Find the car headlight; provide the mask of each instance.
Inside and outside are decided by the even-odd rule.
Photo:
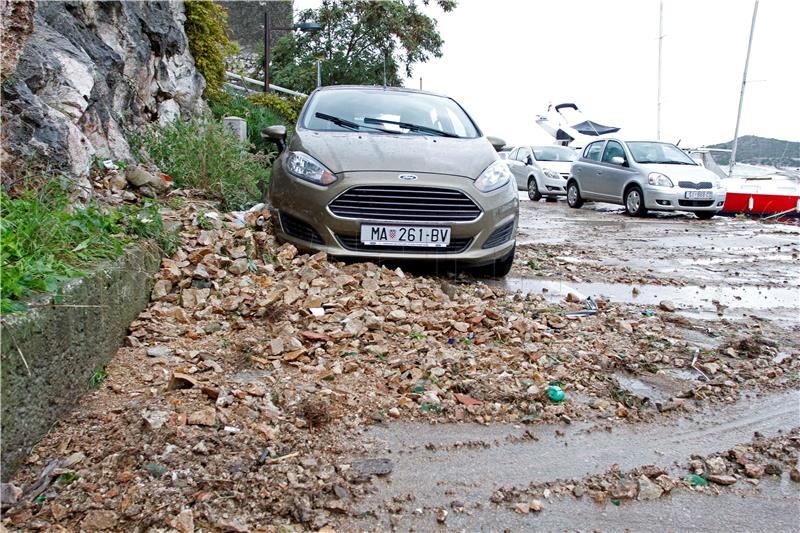
[[[328,185],[336,181],[337,176],[321,163],[312,157],[302,152],[289,152],[285,159],[284,168],[293,175],[304,180],[317,184],[324,185]]]
[[[561,178],[560,174],[550,169],[543,169],[543,173],[548,177],[552,179],[559,179]]]
[[[482,192],[490,192],[499,188],[507,184],[513,177],[505,161],[501,160],[497,160],[487,167],[481,174],[475,182],[475,187]]]
[[[666,175],[657,172],[653,172],[648,175],[648,183],[651,185],[666,187],[674,187],[673,183]]]

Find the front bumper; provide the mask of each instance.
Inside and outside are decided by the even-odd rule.
[[[514,182],[486,195],[475,189],[472,180],[462,177],[417,173],[418,179],[409,183],[398,179],[399,172],[355,172],[338,174],[336,182],[326,187],[316,185],[287,174],[280,165],[275,164],[273,171],[269,195],[275,230],[278,237],[306,250],[323,251],[333,256],[373,259],[421,260],[453,260],[476,266],[490,263],[507,255],[514,246],[518,218],[519,200]],[[399,222],[382,219],[358,219],[336,216],[328,205],[348,189],[365,186],[430,187],[462,191],[482,210],[475,220],[467,221],[441,221]],[[401,224],[419,226],[448,226],[451,230],[451,243],[457,243],[449,249],[432,248],[364,246],[359,240],[361,224]],[[501,232],[504,238],[498,242],[497,236]],[[490,247],[484,247],[489,240]]]
[[[545,174],[542,179],[542,183],[543,187],[540,188],[540,192],[544,195],[566,195],[566,187],[567,181],[565,177],[561,175],[557,178],[550,177]]]
[[[647,186],[644,189],[645,203],[645,207],[651,210],[674,211],[688,211],[692,212],[701,211],[710,211],[715,212],[721,210],[724,204],[726,195],[726,190],[721,188],[705,189],[699,189],[702,192],[711,192],[711,199],[690,199],[686,198],[686,192],[697,192],[698,189],[686,189],[678,187],[669,187]]]

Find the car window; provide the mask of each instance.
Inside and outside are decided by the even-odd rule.
[[[697,163],[678,147],[670,143],[633,141],[627,143],[628,147],[631,152],[633,159],[639,163],[680,164],[691,165]]]
[[[577,154],[574,149],[566,147],[553,145],[555,146],[537,146],[533,147],[533,152],[534,156],[537,161],[548,161],[569,162],[573,161],[577,158]]]
[[[508,159],[512,160],[516,160],[518,151],[519,151],[519,148],[516,148],[512,150],[508,156]]]
[[[605,141],[599,141],[590,144],[585,150],[584,154],[584,158],[596,161],[600,161],[602,151]]]
[[[322,90],[314,94],[305,109],[301,121],[301,126],[310,130],[323,131],[351,131],[355,128],[364,133],[373,133],[376,128],[400,133],[416,135],[428,135],[425,131],[405,128],[396,124],[374,122],[382,119],[395,122],[402,122],[426,128],[432,128],[458,137],[477,138],[480,132],[465,111],[453,100],[446,97],[422,93],[362,88]],[[318,114],[329,116],[323,119]],[[339,121],[331,120],[331,116]]]
[[[531,155],[531,152],[529,148],[523,147],[519,149],[518,158],[518,160],[524,163],[528,162],[527,161],[527,157]]]
[[[613,141],[608,141],[603,156],[602,161],[604,162],[611,163],[611,159],[614,157],[621,157],[626,160],[624,151],[622,147],[619,142]]]

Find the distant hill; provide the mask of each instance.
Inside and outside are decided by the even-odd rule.
[[[736,159],[737,163],[742,163],[793,168],[800,167],[800,142],[794,142],[748,135],[739,137]],[[713,156],[717,163],[724,166],[729,164],[731,154],[727,152],[714,152]],[[732,149],[733,141],[711,145],[708,148]]]

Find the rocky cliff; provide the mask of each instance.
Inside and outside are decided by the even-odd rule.
[[[2,173],[4,188],[27,172],[45,170],[85,178],[94,156],[128,160],[131,156],[126,134],[143,125],[152,122],[166,123],[178,117],[199,114],[205,105],[201,98],[205,80],[196,71],[183,25],[185,19],[183,2],[76,1],[72,2],[39,1],[34,4],[1,1],[3,18],[2,99]]]

